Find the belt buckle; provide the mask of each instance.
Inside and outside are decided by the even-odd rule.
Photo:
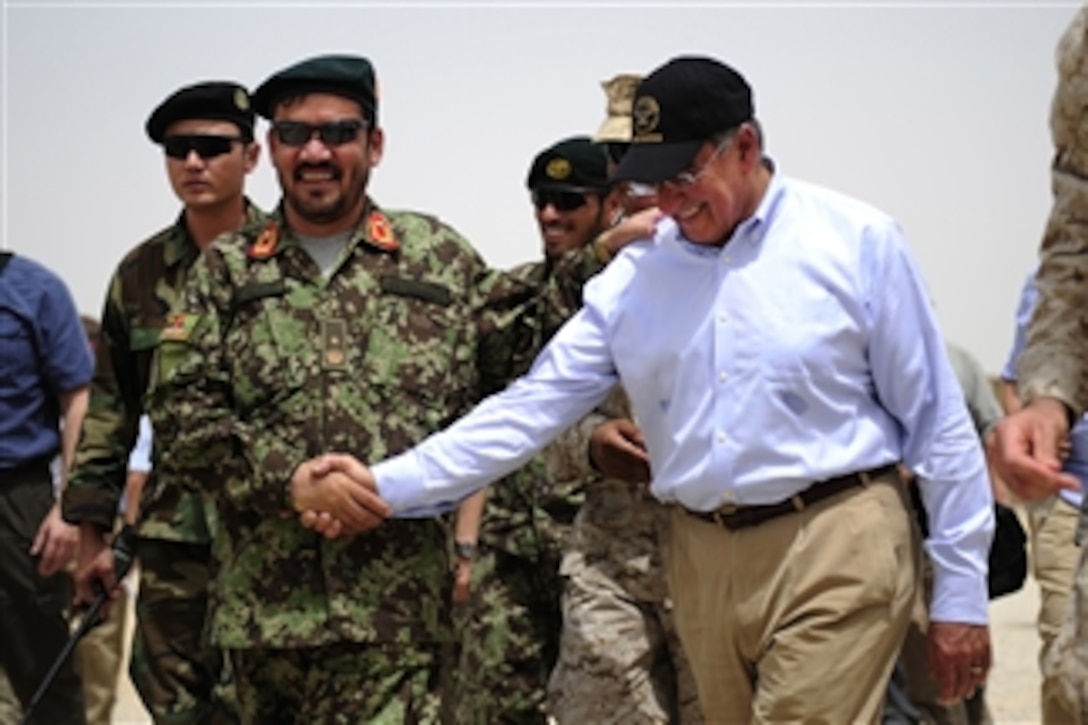
[[[725,518],[734,514],[741,508],[735,504],[725,504],[714,511],[712,515],[714,522],[720,526],[727,528],[725,521]]]

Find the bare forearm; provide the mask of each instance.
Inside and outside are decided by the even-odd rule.
[[[60,395],[60,404],[63,424],[61,440],[62,475],[62,484],[66,484],[79,438],[83,420],[88,408],[89,396],[89,386],[85,386]]]

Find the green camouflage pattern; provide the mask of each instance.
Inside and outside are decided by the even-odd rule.
[[[91,391],[89,407],[62,504],[64,518],[71,523],[91,522],[108,531],[112,529],[125,484],[129,454],[137,439],[139,419],[144,412],[144,396],[148,388],[153,354],[199,251],[188,232],[182,214],[174,224],[141,243],[123,258],[110,280],[101,318],[101,340]],[[202,499],[191,490],[162,478],[156,464],[143,494],[138,532],[142,537],[207,544],[209,536]],[[246,219],[256,224],[265,215],[247,199]],[[155,445],[155,457],[161,454],[160,446]]]
[[[281,650],[232,650],[231,661],[239,676],[239,697],[243,723],[321,723],[351,725],[405,725],[440,722],[441,699],[435,694],[440,688],[435,680],[437,651],[420,645],[407,644],[359,645],[350,642],[321,647]],[[313,677],[312,672],[321,672],[321,677]]]
[[[584,499],[581,480],[550,480],[542,458],[538,457],[490,487],[479,534],[481,557],[473,563],[472,599],[458,608],[458,639],[460,651],[456,673],[456,723],[544,723],[548,676],[558,656],[561,619],[559,603],[562,593],[559,566],[570,528]],[[539,291],[513,323],[519,328],[519,346],[511,357],[511,374],[520,375],[528,370],[539,351],[580,304],[580,288],[564,288],[565,281],[581,276],[557,274],[548,261],[523,264],[509,271],[509,276]],[[578,259],[591,274],[595,269],[581,250],[564,259]]]
[[[136,626],[133,634],[129,672],[134,686],[146,708],[159,725],[236,722],[234,697],[224,653],[208,644],[203,636],[207,609],[210,553],[208,545],[152,539],[139,542],[141,563],[140,580],[135,606]]]
[[[493,723],[546,723],[546,684],[551,668],[556,660],[561,622],[559,595],[558,557],[530,559],[528,555],[515,555],[483,545],[473,565],[470,601],[455,606],[454,613],[459,648],[453,673],[449,699],[453,717],[446,721],[462,725],[489,725]]]
[[[337,642],[449,644],[449,530],[442,520],[393,520],[365,536],[330,541],[301,527],[289,509],[289,478],[300,462],[327,451],[349,451],[370,462],[395,455],[456,419],[486,391],[499,389],[512,374],[512,351],[530,346],[517,340],[525,329],[515,324],[529,299],[541,294],[528,283],[489,270],[463,237],[433,217],[405,211],[381,211],[369,201],[367,211],[327,280],[282,221],[282,212],[210,247],[195,265],[178,334],[161,345],[150,407],[157,434],[171,441],[171,457],[161,463],[215,496],[218,519],[213,535],[214,575],[209,613],[211,641],[230,649],[319,647]]]
[[[1058,84],[1053,100],[1050,121],[1055,153],[1052,166],[1053,204],[1041,244],[1041,265],[1036,278],[1039,295],[1026,345],[1017,363],[1019,392],[1025,401],[1044,396],[1059,398],[1072,408],[1074,421],[1088,409],[1088,308],[1088,172],[1088,12],[1088,8],[1081,8],[1062,37],[1057,48]]]

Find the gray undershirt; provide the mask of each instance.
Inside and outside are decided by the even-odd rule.
[[[303,249],[307,251],[320,270],[325,280],[330,277],[353,231],[349,230],[331,236],[317,237],[295,234]]]

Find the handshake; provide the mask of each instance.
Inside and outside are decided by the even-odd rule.
[[[329,538],[354,535],[372,530],[382,524],[392,511],[389,505],[378,495],[375,480],[369,468],[349,454],[331,453],[301,463],[295,470],[290,480],[290,496],[292,508],[300,515],[300,524]]]

